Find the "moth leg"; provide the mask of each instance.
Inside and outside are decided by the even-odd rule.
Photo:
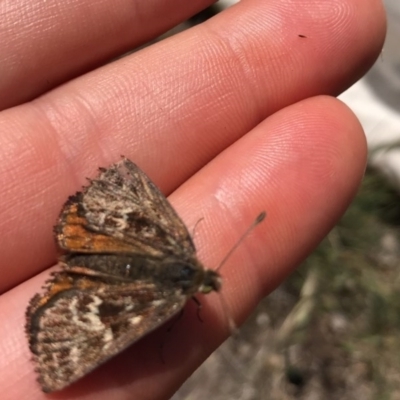
[[[192,300],[196,303],[197,307],[197,317],[202,324],[204,322],[202,318],[201,319],[201,314],[200,314],[202,307],[202,305],[200,301],[194,296],[192,296]]]
[[[166,334],[170,334],[173,329],[179,320],[183,317],[184,313],[184,309],[183,307],[180,311],[172,320],[169,327],[168,328],[167,327]],[[160,344],[160,350],[159,348],[160,354],[160,359],[162,363],[162,364],[166,364],[164,354],[164,347],[167,340],[167,337],[164,337],[164,339]]]

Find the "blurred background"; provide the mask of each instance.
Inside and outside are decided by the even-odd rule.
[[[263,301],[237,335],[226,342],[199,368],[174,396],[172,400],[236,399],[243,400],[268,399],[272,400],[299,399],[315,400],[326,399],[356,400],[361,399],[400,400],[400,241],[400,44],[400,0],[385,0],[388,19],[388,33],[383,52],[370,72],[340,97],[356,113],[364,128],[369,143],[369,164],[363,184],[355,200],[342,219],[321,244],[292,277]],[[199,23],[237,2],[237,0],[220,0],[218,3],[171,31],[169,35]]]

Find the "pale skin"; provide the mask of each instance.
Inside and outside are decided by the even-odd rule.
[[[119,160],[121,153],[138,164],[165,193],[190,230],[203,217],[194,234],[199,257],[207,268],[214,268],[261,211],[267,210],[267,219],[255,229],[220,271],[223,278],[222,293],[234,320],[239,325],[260,301],[292,272],[340,218],[354,196],[362,178],[366,160],[366,144],[362,128],[353,113],[334,97],[361,77],[380,54],[385,32],[385,16],[380,0],[355,0],[319,1],[245,0],[204,24],[130,56],[98,68],[102,64],[143,43],[210,4],[209,0],[136,1],[30,1],[2,0],[1,11],[0,106],[0,177],[2,198],[0,212],[1,247],[0,348],[0,386],[3,399],[47,399],[38,387],[23,328],[25,309],[31,296],[39,291],[57,257],[51,230],[64,201],[85,183],[85,177],[94,177],[99,166],[105,167]],[[196,317],[195,304],[190,302],[184,316],[167,335],[164,328],[150,335],[79,382],[58,394],[57,398],[92,399],[167,399],[228,335],[226,315],[216,294],[199,297],[203,305],[202,324]],[[160,360],[159,346],[164,342],[164,364]]]

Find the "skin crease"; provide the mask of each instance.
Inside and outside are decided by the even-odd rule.
[[[254,230],[220,271],[223,278],[222,295],[236,324],[243,322],[261,298],[275,288],[314,248],[345,211],[354,196],[362,178],[366,160],[366,145],[362,128],[350,110],[333,97],[362,77],[380,53],[385,35],[385,15],[380,0],[295,1],[291,0],[245,0],[201,25],[115,62],[107,62],[205,8],[211,1],[158,0],[146,1],[32,1],[4,0],[0,2],[2,35],[0,65],[0,181],[2,185],[2,206],[0,210],[1,253],[0,342],[0,385],[3,399],[167,399],[228,335],[227,318],[217,294],[201,296],[203,324],[196,318],[196,306],[190,301],[183,317],[169,335],[164,328],[157,330],[66,390],[48,397],[38,387],[24,332],[24,313],[30,298],[39,291],[57,257],[51,230],[63,203],[101,166],[105,167],[119,160],[121,153],[136,162],[165,193],[190,230],[203,218],[194,235],[199,257],[206,267],[214,269],[262,209],[267,211],[267,219]],[[160,361],[159,346],[164,342],[164,363]]]

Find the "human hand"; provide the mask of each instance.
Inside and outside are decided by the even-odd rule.
[[[63,203],[85,183],[85,177],[95,177],[98,166],[107,167],[123,154],[139,165],[165,193],[190,230],[200,218],[205,218],[194,234],[199,256],[208,269],[216,266],[260,211],[267,210],[267,219],[248,237],[220,272],[224,279],[222,293],[237,324],[244,320],[262,297],[275,288],[311,251],[339,219],[356,192],[365,168],[366,148],[363,132],[354,115],[334,97],[364,74],[380,52],[385,32],[384,12],[379,1],[340,0],[335,2],[243,1],[201,25],[97,69],[99,65],[144,42],[206,6],[210,1],[75,2],[35,1],[20,3],[11,0],[3,2],[0,91],[0,148],[2,195],[0,226],[2,234],[1,258],[0,339],[0,385],[5,399],[48,398],[39,390],[24,331],[26,305],[48,277],[48,271],[40,272],[57,262],[52,229]],[[215,294],[202,298],[204,324],[198,321],[192,304],[168,337],[163,351],[165,363],[160,362],[159,345],[166,339],[165,329],[154,332],[57,396],[61,398],[167,399],[193,371],[228,335],[227,320]]]

